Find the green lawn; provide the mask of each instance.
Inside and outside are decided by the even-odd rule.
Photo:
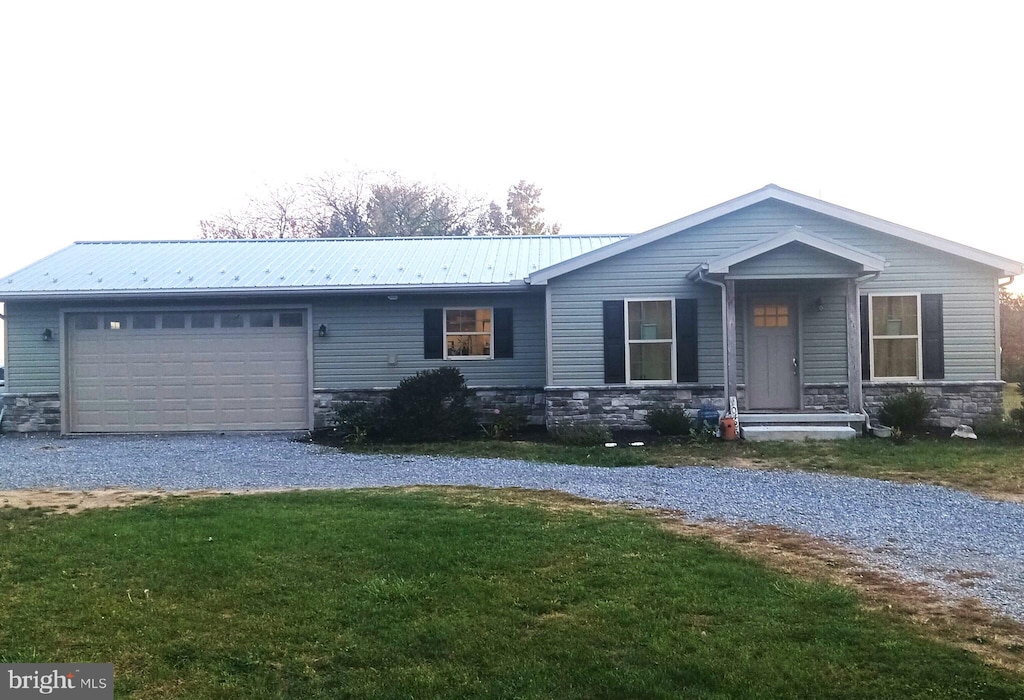
[[[1024,698],[1024,678],[986,666],[971,653],[927,639],[911,626],[866,610],[849,589],[787,578],[707,541],[671,534],[653,516],[614,508],[583,508],[514,492],[436,490],[313,492],[168,501],[126,509],[57,515],[0,508],[0,662],[68,661],[114,662],[117,697],[146,698],[859,698]]]
[[[506,457],[535,461],[615,467],[653,464],[666,467],[714,465],[807,470],[893,480],[942,484],[1003,498],[1024,498],[1024,442],[1018,439],[983,439],[976,441],[934,437],[913,439],[905,444],[871,438],[839,441],[706,443],[702,444],[676,444],[659,442],[640,448],[621,446],[614,448],[565,446],[550,442],[469,440],[464,442],[409,445],[388,445],[378,448],[354,448],[418,454],[444,454],[466,456]]]

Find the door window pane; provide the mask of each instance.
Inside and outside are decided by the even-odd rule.
[[[237,313],[227,313],[221,314],[220,321],[220,328],[241,328],[244,324],[244,318],[243,314]]]
[[[112,316],[105,316],[103,329],[108,330],[123,330],[127,329],[127,315],[110,315]]]

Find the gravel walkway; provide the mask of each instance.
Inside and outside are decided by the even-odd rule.
[[[298,487],[358,487],[424,484],[554,489],[594,499],[678,510],[695,519],[717,519],[775,525],[815,535],[861,551],[868,562],[894,570],[907,579],[925,581],[954,596],[971,596],[1024,623],[1024,504],[997,502],[937,486],[905,485],[865,479],[794,472],[723,468],[601,468],[529,463],[515,460],[410,456],[352,455],[330,448],[290,441],[284,434],[261,435],[227,435],[0,438],[0,489],[40,488],[85,489],[120,486],[138,488],[239,490]]]

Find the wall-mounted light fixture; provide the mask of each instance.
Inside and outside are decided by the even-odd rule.
[[[824,311],[825,307],[825,304],[822,297],[818,297],[816,300],[815,305],[817,311],[820,312]]]
[[[42,333],[42,340],[47,342],[53,340],[53,331],[47,327]]]
[[[392,294],[391,295],[387,295],[386,298],[387,300],[393,302],[398,300],[398,295]]]
[[[326,325],[322,324],[321,324],[318,329],[318,336],[321,337],[326,337],[328,332]]]

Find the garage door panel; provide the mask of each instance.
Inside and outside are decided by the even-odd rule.
[[[276,429],[302,429],[308,427],[308,327],[288,328],[197,329],[79,330],[70,322],[67,349],[69,392],[69,416],[72,432],[102,432]]]

